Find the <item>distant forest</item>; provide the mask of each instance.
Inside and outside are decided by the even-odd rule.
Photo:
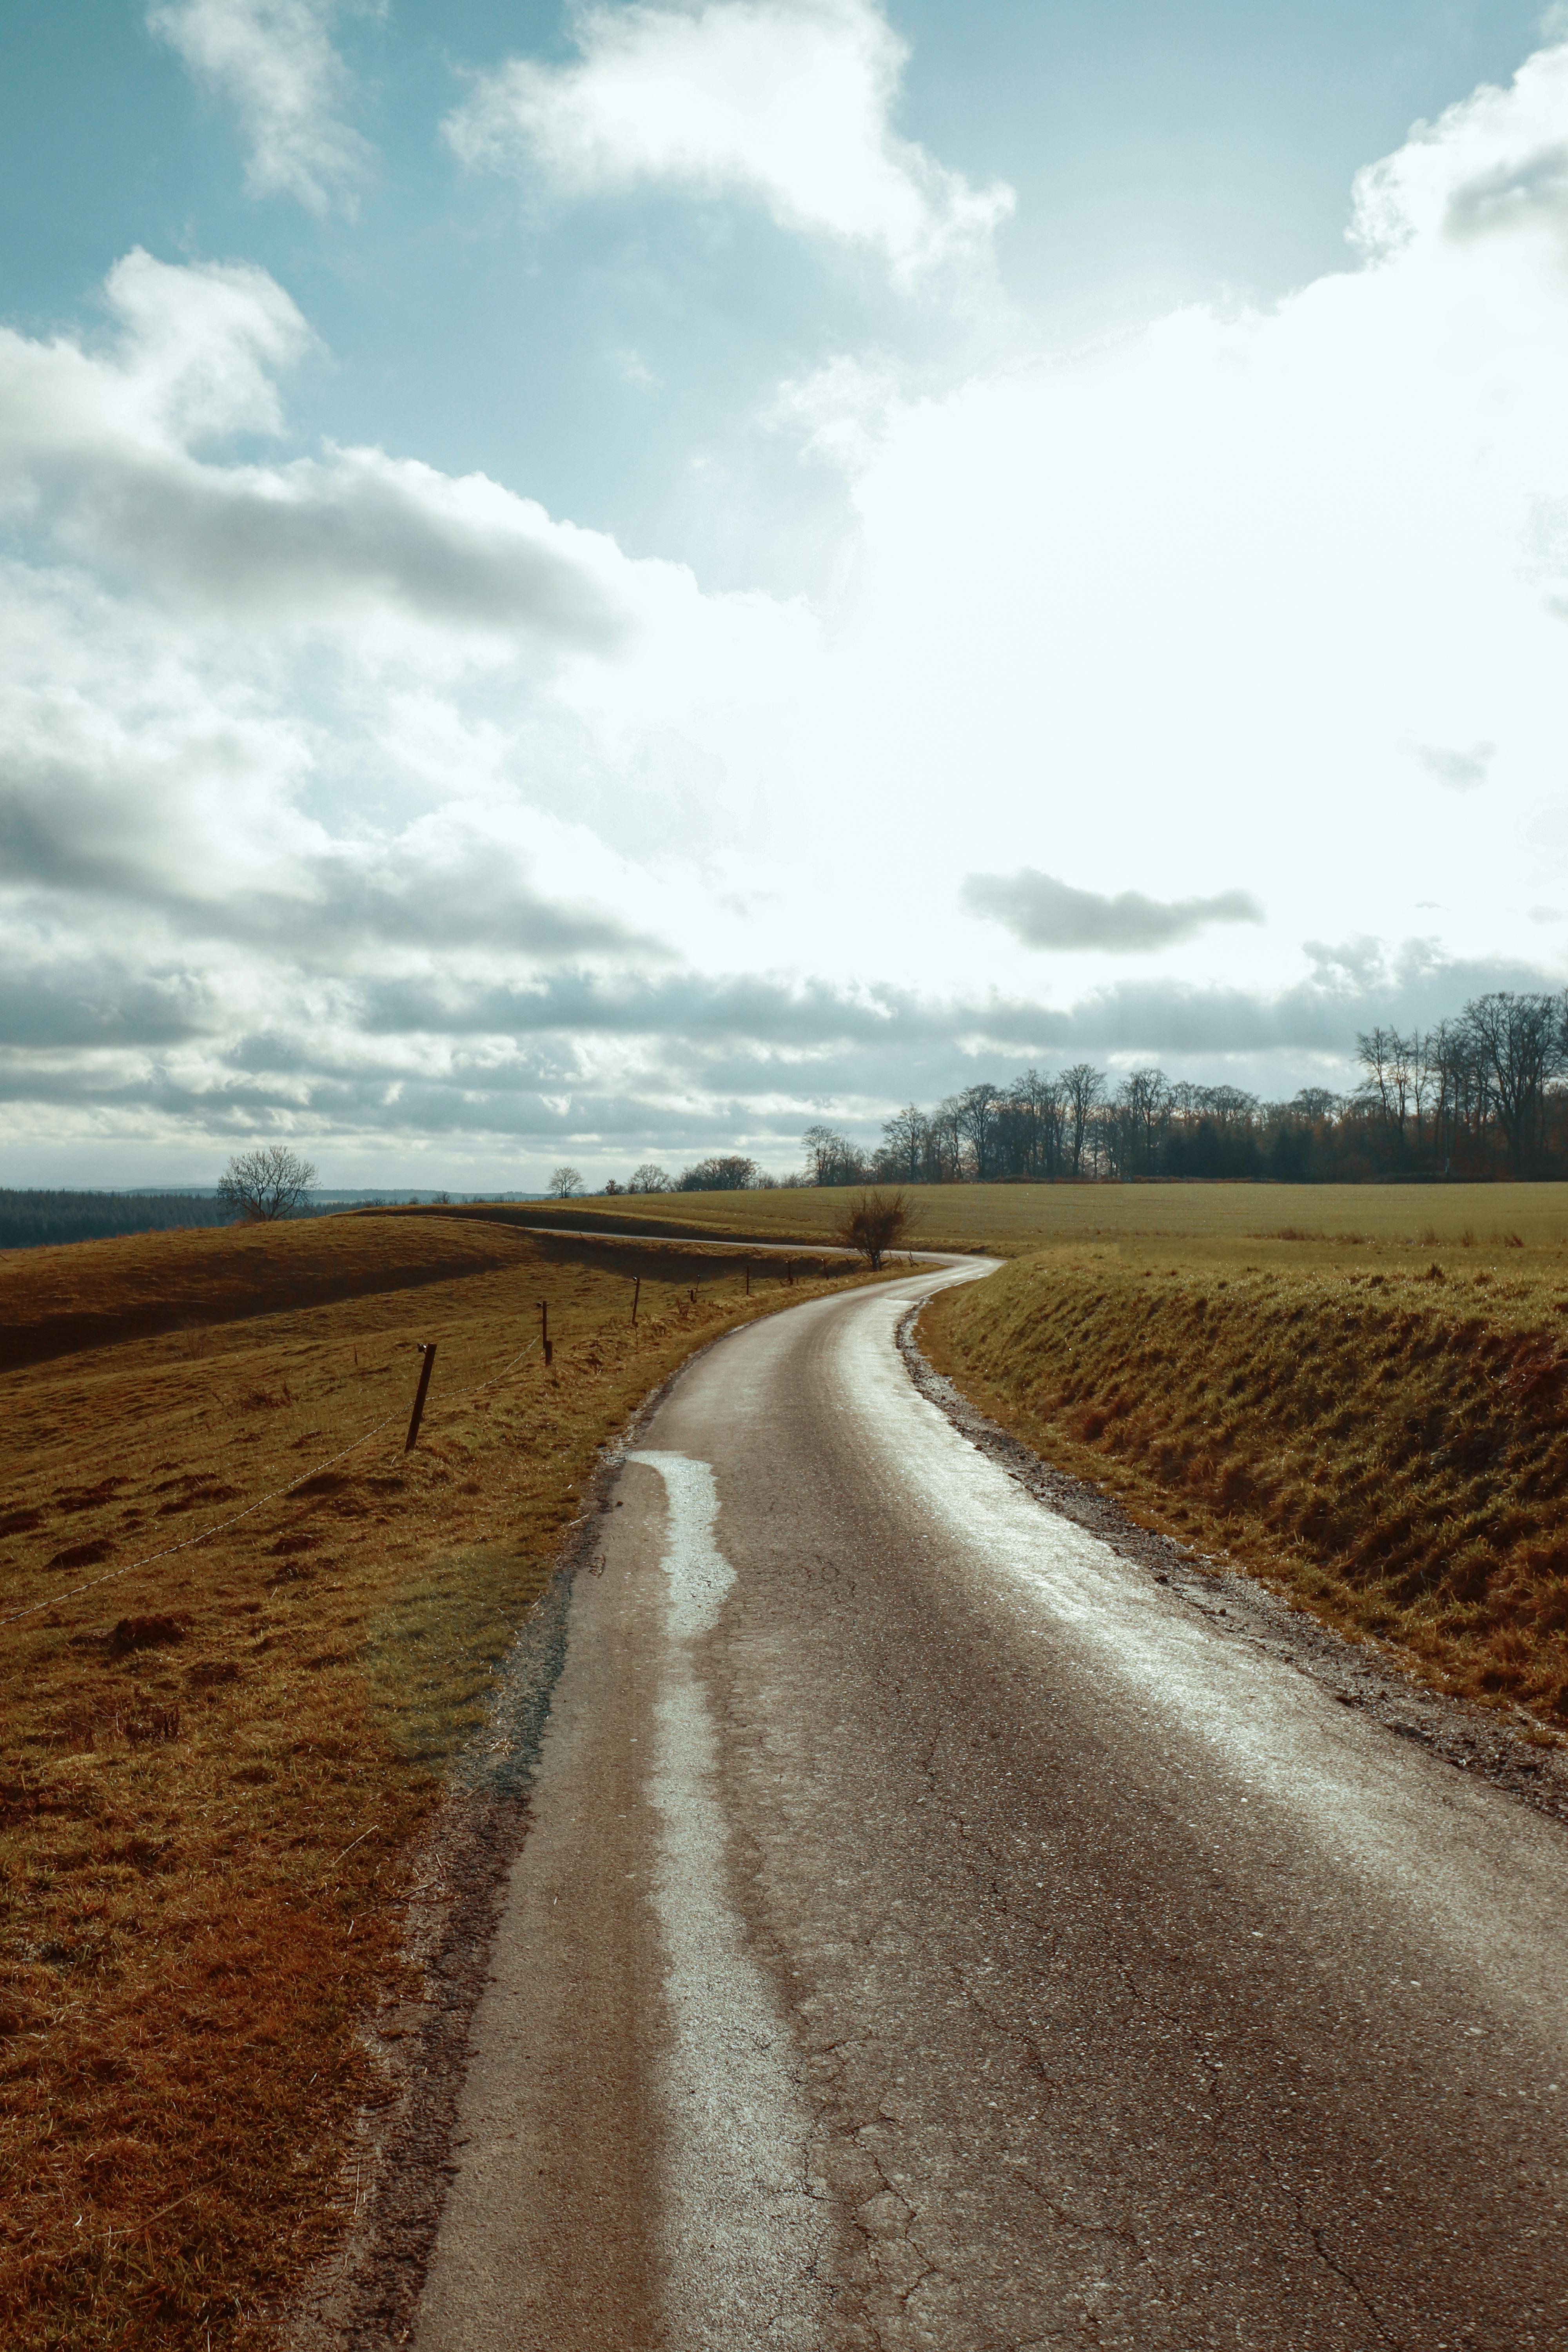
[[[911,1103],[884,1123],[881,1146],[867,1152],[830,1126],[814,1125],[804,1136],[805,1168],[784,1183],[910,1185],[1004,1181],[1206,1179],[1336,1181],[1568,1176],[1568,996],[1498,992],[1479,997],[1426,1034],[1378,1026],[1356,1039],[1363,1079],[1349,1095],[1312,1087],[1275,1103],[1237,1087],[1173,1081],[1153,1066],[1131,1070],[1116,1081],[1086,1061],[1049,1076],[1030,1068],[1008,1084],[975,1083],[928,1110]],[[656,1169],[640,1169],[628,1190],[769,1187],[780,1181],[734,1154],[700,1163],[673,1181]]]
[[[147,1195],[58,1191],[0,1189],[0,1248],[27,1247],[173,1228],[209,1226],[226,1222],[228,1213],[214,1196]]]

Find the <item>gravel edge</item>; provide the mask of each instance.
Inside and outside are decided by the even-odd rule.
[[[1225,1637],[1245,1643],[1324,1686],[1339,1703],[1359,1709],[1395,1737],[1415,1740],[1454,1768],[1488,1781],[1549,1818],[1568,1822],[1568,1745],[1537,1745],[1528,1737],[1534,1721],[1521,1709],[1508,1716],[1439,1693],[1419,1682],[1395,1651],[1373,1640],[1353,1641],[1288,1601],[1245,1570],[1137,1523],[1116,1499],[1091,1482],[1058,1469],[978,1410],[922,1353],[915,1335],[923,1300],[902,1317],[895,1337],[916,1390],[939,1408],[961,1434],[1015,1479],[1036,1501],[1095,1535],[1148,1582],[1164,1585]]]

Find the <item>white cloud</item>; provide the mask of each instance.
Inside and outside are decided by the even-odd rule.
[[[331,28],[345,0],[158,0],[148,9],[148,27],[174,48],[195,79],[233,105],[248,144],[247,184],[256,195],[287,194],[320,215],[338,197],[352,208],[353,191],[367,168],[372,150],[342,115],[352,94],[352,78],[331,38]]]
[[[1568,119],[1563,106],[1563,31],[1559,26],[1546,47],[1526,62],[1507,89],[1488,84],[1444,112],[1435,124],[1417,123],[1401,149],[1357,174],[1352,238],[1370,258],[1389,258],[1419,241],[1466,240],[1521,229],[1544,230],[1560,241],[1568,236]]]
[[[457,479],[374,448],[338,449],[271,466],[202,457],[200,446],[242,431],[279,433],[282,419],[276,378],[304,349],[309,333],[295,306],[266,273],[253,268],[172,267],[136,251],[114,268],[105,295],[121,331],[112,348],[97,353],[67,338],[45,343],[0,329],[0,502],[65,551],[204,615],[216,626],[270,618],[282,632],[355,633],[366,617],[453,634],[474,654],[539,644],[607,648],[628,632],[633,569],[604,535],[574,530],[480,475]]]
[[[573,196],[611,194],[658,183],[711,196],[752,195],[784,229],[826,235],[878,249],[905,285],[933,266],[980,252],[1014,205],[1013,191],[999,184],[979,190],[891,129],[907,47],[871,0],[708,0],[692,9],[641,5],[589,10],[577,21],[578,61],[558,68],[519,58],[478,79],[470,99],[446,123],[447,137],[465,162],[496,163],[524,156],[559,190]]]
[[[1261,313],[1188,310],[1100,349],[1013,364],[923,396],[868,356],[781,394],[771,425],[842,467],[852,516],[831,600],[707,594],[681,566],[638,560],[502,487],[375,448],[235,453],[226,436],[285,431],[279,383],[309,330],[263,272],[121,263],[103,341],[0,335],[0,894],[6,989],[37,988],[37,1016],[0,1061],[12,1131],[223,1136],[276,1118],[324,1149],[473,1151],[491,1183],[610,1134],[625,1158],[798,1129],[808,1104],[871,1122],[889,1094],[929,1098],[1027,1059],[1116,1055],[1285,1092],[1334,1066],[1369,1017],[1427,1022],[1479,987],[1530,980],[1519,937],[1561,968],[1562,935],[1522,911],[1568,903],[1561,685],[1568,625],[1568,278],[1555,225],[1531,205],[1457,229],[1450,197],[1542,149],[1544,123],[1568,120],[1568,47],[1450,114],[1373,174],[1384,228],[1361,261]],[[1049,971],[1005,928],[959,919],[963,875],[1028,868],[1099,886]],[[1126,911],[1166,941],[1132,985],[1113,937]]]

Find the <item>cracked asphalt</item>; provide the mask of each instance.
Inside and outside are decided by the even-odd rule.
[[[895,1337],[911,1299],[986,1270],[971,1263],[809,1305],[735,1332],[692,1363],[658,1402],[606,1492],[594,1567],[575,1581],[563,1664],[472,2041],[446,2204],[413,2338],[419,2352],[735,2352],[772,2346],[1025,2352],[1025,2347],[1509,2347],[1568,2346],[1563,2106],[1568,2095],[1568,1832],[1214,1623],[1152,1573],[1021,1486],[911,1383]]]

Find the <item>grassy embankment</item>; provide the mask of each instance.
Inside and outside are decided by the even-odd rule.
[[[1381,1637],[1438,1686],[1482,1703],[1524,1705],[1554,1727],[1568,1720],[1568,1190],[1542,1185],[1459,1188],[1137,1188],[1037,1194],[1036,1247],[984,1283],[944,1294],[921,1317],[921,1343],[969,1397],[1046,1458],[1116,1493],[1139,1518],[1232,1559],[1347,1632]]]
[[[738,1256],[698,1269],[675,1247],[548,1257],[504,1223],[391,1212],[256,1231],[154,1234],[0,1256],[0,1620],[39,1601],[47,1606],[0,1627],[0,2337],[9,2352],[259,2342],[255,2315],[342,2227],[340,2165],[352,2115],[373,2084],[355,2029],[396,1972],[411,1843],[433,1814],[449,1763],[483,1717],[514,1627],[545,1582],[599,1444],[693,1348],[744,1317],[811,1293],[760,1268],[748,1303]],[[224,1521],[374,1431],[355,1453],[203,1542],[121,1575],[123,1567]],[[419,1447],[402,1453],[422,1339],[438,1347]],[[556,1355],[548,1373],[532,1341],[546,1298]],[[631,1273],[643,1276],[639,1327],[628,1324]]]

